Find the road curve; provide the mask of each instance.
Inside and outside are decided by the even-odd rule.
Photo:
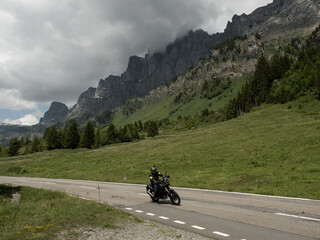
[[[16,177],[6,177],[0,176],[0,183],[27,186],[65,192],[83,198],[103,202],[143,218],[169,225],[218,239],[243,240],[303,240],[320,239],[320,201],[316,200],[239,193],[183,188],[175,188],[182,199],[180,206],[173,206],[169,201],[162,201],[158,204],[152,203],[149,197],[145,192],[145,185],[114,183],[78,180]]]

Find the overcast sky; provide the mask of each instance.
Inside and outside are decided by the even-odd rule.
[[[36,124],[53,101],[65,102],[68,106],[75,104],[80,94],[89,87],[96,87],[99,80],[105,78],[111,74],[119,74],[125,71],[129,56],[146,54],[147,50],[156,51],[162,50],[168,44],[191,29],[201,28],[211,33],[222,32],[234,14],[250,13],[258,7],[268,4],[273,0],[55,0],[9,0],[0,2],[0,121],[9,123]]]

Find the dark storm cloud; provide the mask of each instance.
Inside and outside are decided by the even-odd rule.
[[[56,100],[69,103],[74,103],[80,94],[90,86],[96,86],[100,78],[104,78],[111,74],[119,74],[125,70],[129,56],[137,54],[144,54],[147,50],[158,51],[164,48],[170,41],[192,29],[203,28],[211,33],[223,30],[228,19],[236,12],[252,11],[255,7],[263,5],[271,1],[265,0],[256,1],[206,0],[71,0],[14,0],[0,2],[0,93],[4,99],[4,94],[10,92],[20,98],[19,103],[1,102],[0,108],[16,107],[20,102],[22,109],[27,106],[34,107],[33,103],[50,102]]]

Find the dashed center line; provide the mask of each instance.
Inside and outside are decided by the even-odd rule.
[[[81,186],[80,185],[81,188],[90,189],[97,189],[95,187]]]
[[[313,218],[300,216],[287,214],[281,213],[274,213],[277,215],[289,217],[296,218],[304,219],[305,220],[316,221],[320,222],[320,219]]]
[[[190,227],[200,230],[205,230],[205,228],[195,225],[194,225]]]
[[[230,235],[222,232],[214,231],[215,232],[211,232],[214,234],[225,237],[230,237]],[[139,210],[135,210],[132,208],[126,207],[128,208],[125,208],[126,210],[133,211],[133,210],[138,213],[142,213],[145,211]],[[194,225],[190,226],[198,230],[205,230],[205,228],[200,226]],[[179,220],[175,220],[172,222],[183,225],[187,223]],[[169,220],[170,218],[163,216],[159,216],[158,218],[165,220]],[[156,214],[147,212],[146,215],[153,216],[157,215]],[[247,240],[245,239],[240,239],[243,240]]]
[[[217,235],[219,235],[224,237],[228,237],[231,235],[228,234],[216,231],[212,232]]]
[[[174,222],[179,224],[183,224],[181,225],[186,224],[186,222],[178,221],[180,220],[175,220]]]
[[[43,182],[41,183],[50,184],[55,184],[57,183],[51,182]]]
[[[144,193],[137,193],[140,195],[144,196],[148,196],[148,194]]]

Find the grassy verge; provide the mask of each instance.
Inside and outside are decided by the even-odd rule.
[[[15,240],[24,239],[57,239],[57,234],[62,231],[70,231],[70,239],[76,239],[78,234],[71,230],[81,227],[92,227],[115,228],[118,221],[123,221],[125,220],[132,221],[130,215],[105,205],[79,199],[62,193],[42,190],[24,187],[13,187],[0,185],[0,239]],[[12,192],[18,192],[21,196],[19,202],[15,203],[11,202],[11,196]]]
[[[78,149],[73,151],[67,150],[58,150],[11,158],[0,159],[0,174],[4,175],[83,179],[123,182],[125,177],[130,183],[148,183],[147,177],[150,167],[156,163],[161,172],[167,170],[172,177],[171,181],[173,185],[202,188],[288,196],[313,198],[320,199],[320,164],[319,160],[320,146],[320,103],[311,97],[306,97],[295,102],[282,105],[265,105],[251,113],[229,121],[202,127],[193,130],[165,135],[155,138],[133,143],[113,145],[93,150]]]

